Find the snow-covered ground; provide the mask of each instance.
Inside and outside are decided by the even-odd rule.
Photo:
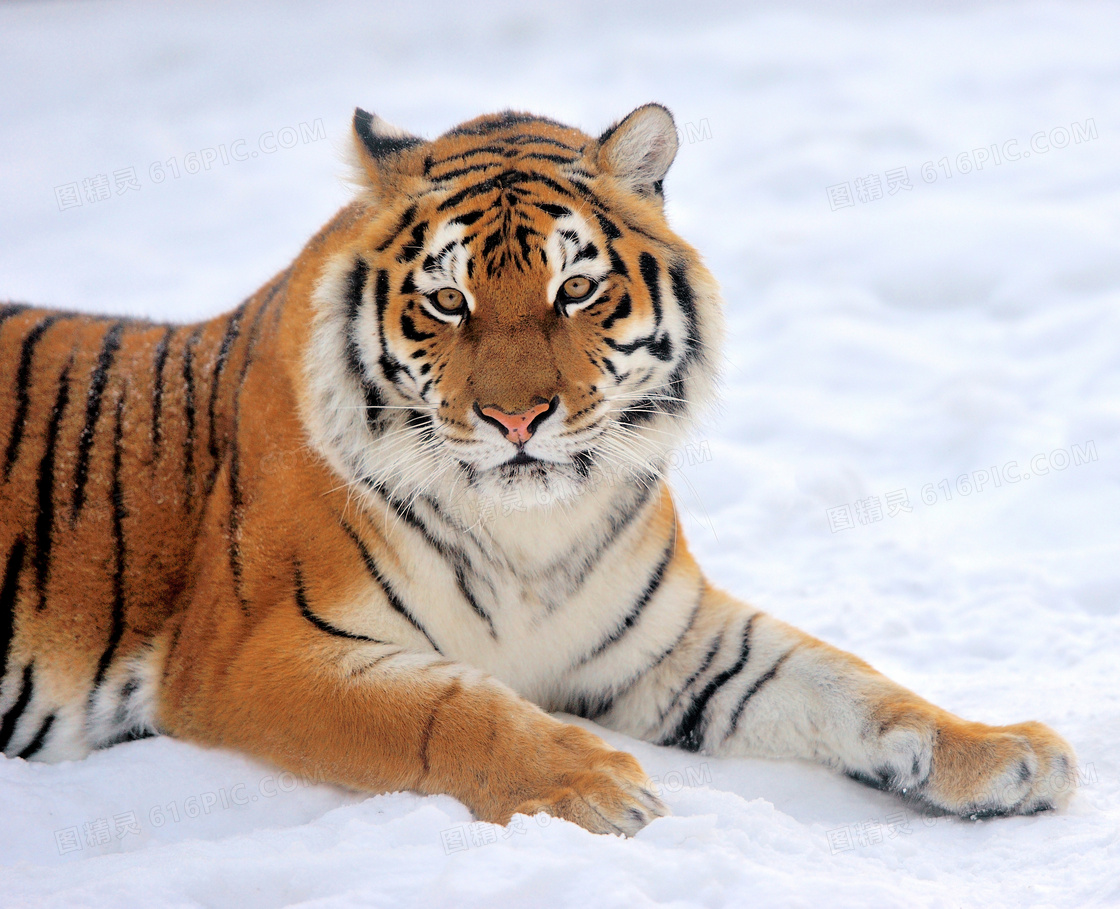
[[[527,108],[595,131],[649,99],[669,104],[682,128],[682,149],[667,183],[671,220],[706,256],[725,289],[730,326],[724,406],[680,455],[675,480],[694,549],[717,582],[800,627],[853,651],[931,700],[970,718],[997,723],[1039,718],[1069,737],[1079,752],[1083,789],[1064,813],[977,823],[917,817],[890,798],[808,764],[712,759],[603,734],[645,763],[674,812],[629,841],[591,835],[566,822],[476,825],[457,801],[402,793],[367,798],[298,780],[237,756],[155,738],[57,766],[0,760],[0,906],[650,906],[1120,905],[1120,129],[1120,11],[1114,5],[878,6],[840,13],[838,5],[643,2],[631,8],[581,0],[532,7],[518,3],[411,5],[352,1],[330,4],[7,3],[0,6],[0,296],[70,307],[192,320],[230,308],[285,264],[348,196],[339,155],[356,104],[431,136],[468,117],[504,107]]]

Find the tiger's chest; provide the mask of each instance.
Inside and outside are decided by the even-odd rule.
[[[650,520],[656,504],[647,494],[620,492],[611,503],[614,507],[517,516],[470,528],[454,525],[444,508],[416,502],[408,520],[398,520],[387,527],[387,541],[394,547],[400,569],[388,580],[397,599],[420,626],[427,641],[447,657],[487,671],[537,703],[564,702],[568,690],[587,676],[625,670],[630,656],[627,646],[619,646],[616,664],[590,667],[588,658],[608,638],[634,619],[630,614],[664,546]],[[369,618],[384,614],[383,598],[372,588],[364,614]],[[646,636],[657,635],[657,628],[646,628]],[[411,628],[418,645],[424,639]]]

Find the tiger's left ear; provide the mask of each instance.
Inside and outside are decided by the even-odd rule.
[[[648,104],[636,109],[621,121],[607,129],[599,138],[598,164],[602,170],[613,175],[634,191],[644,195],[661,196],[662,182],[678,150],[677,130],[672,115],[663,105]]]
[[[360,108],[356,108],[353,120],[354,153],[368,187],[378,195],[393,191],[400,179],[409,172],[405,152],[414,147],[422,144],[424,140],[388,123],[383,119]]]

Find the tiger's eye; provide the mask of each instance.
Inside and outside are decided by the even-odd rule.
[[[452,288],[442,288],[436,292],[432,300],[437,309],[449,315],[460,313],[465,307],[465,297],[459,290]]]
[[[584,276],[576,276],[566,280],[563,284],[561,289],[568,302],[578,302],[590,295],[596,285],[588,278]]]

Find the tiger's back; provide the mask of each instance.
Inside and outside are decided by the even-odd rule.
[[[199,525],[233,430],[233,412],[268,299],[263,293],[228,315],[202,324],[174,326],[9,305],[0,309],[0,497],[0,568],[0,662],[4,666],[0,699],[0,746],[6,754],[61,759],[144,732],[127,700],[141,695],[139,678],[109,704],[100,703],[99,691],[116,662],[144,647],[178,608],[189,583]],[[40,753],[49,738],[49,753]]]

